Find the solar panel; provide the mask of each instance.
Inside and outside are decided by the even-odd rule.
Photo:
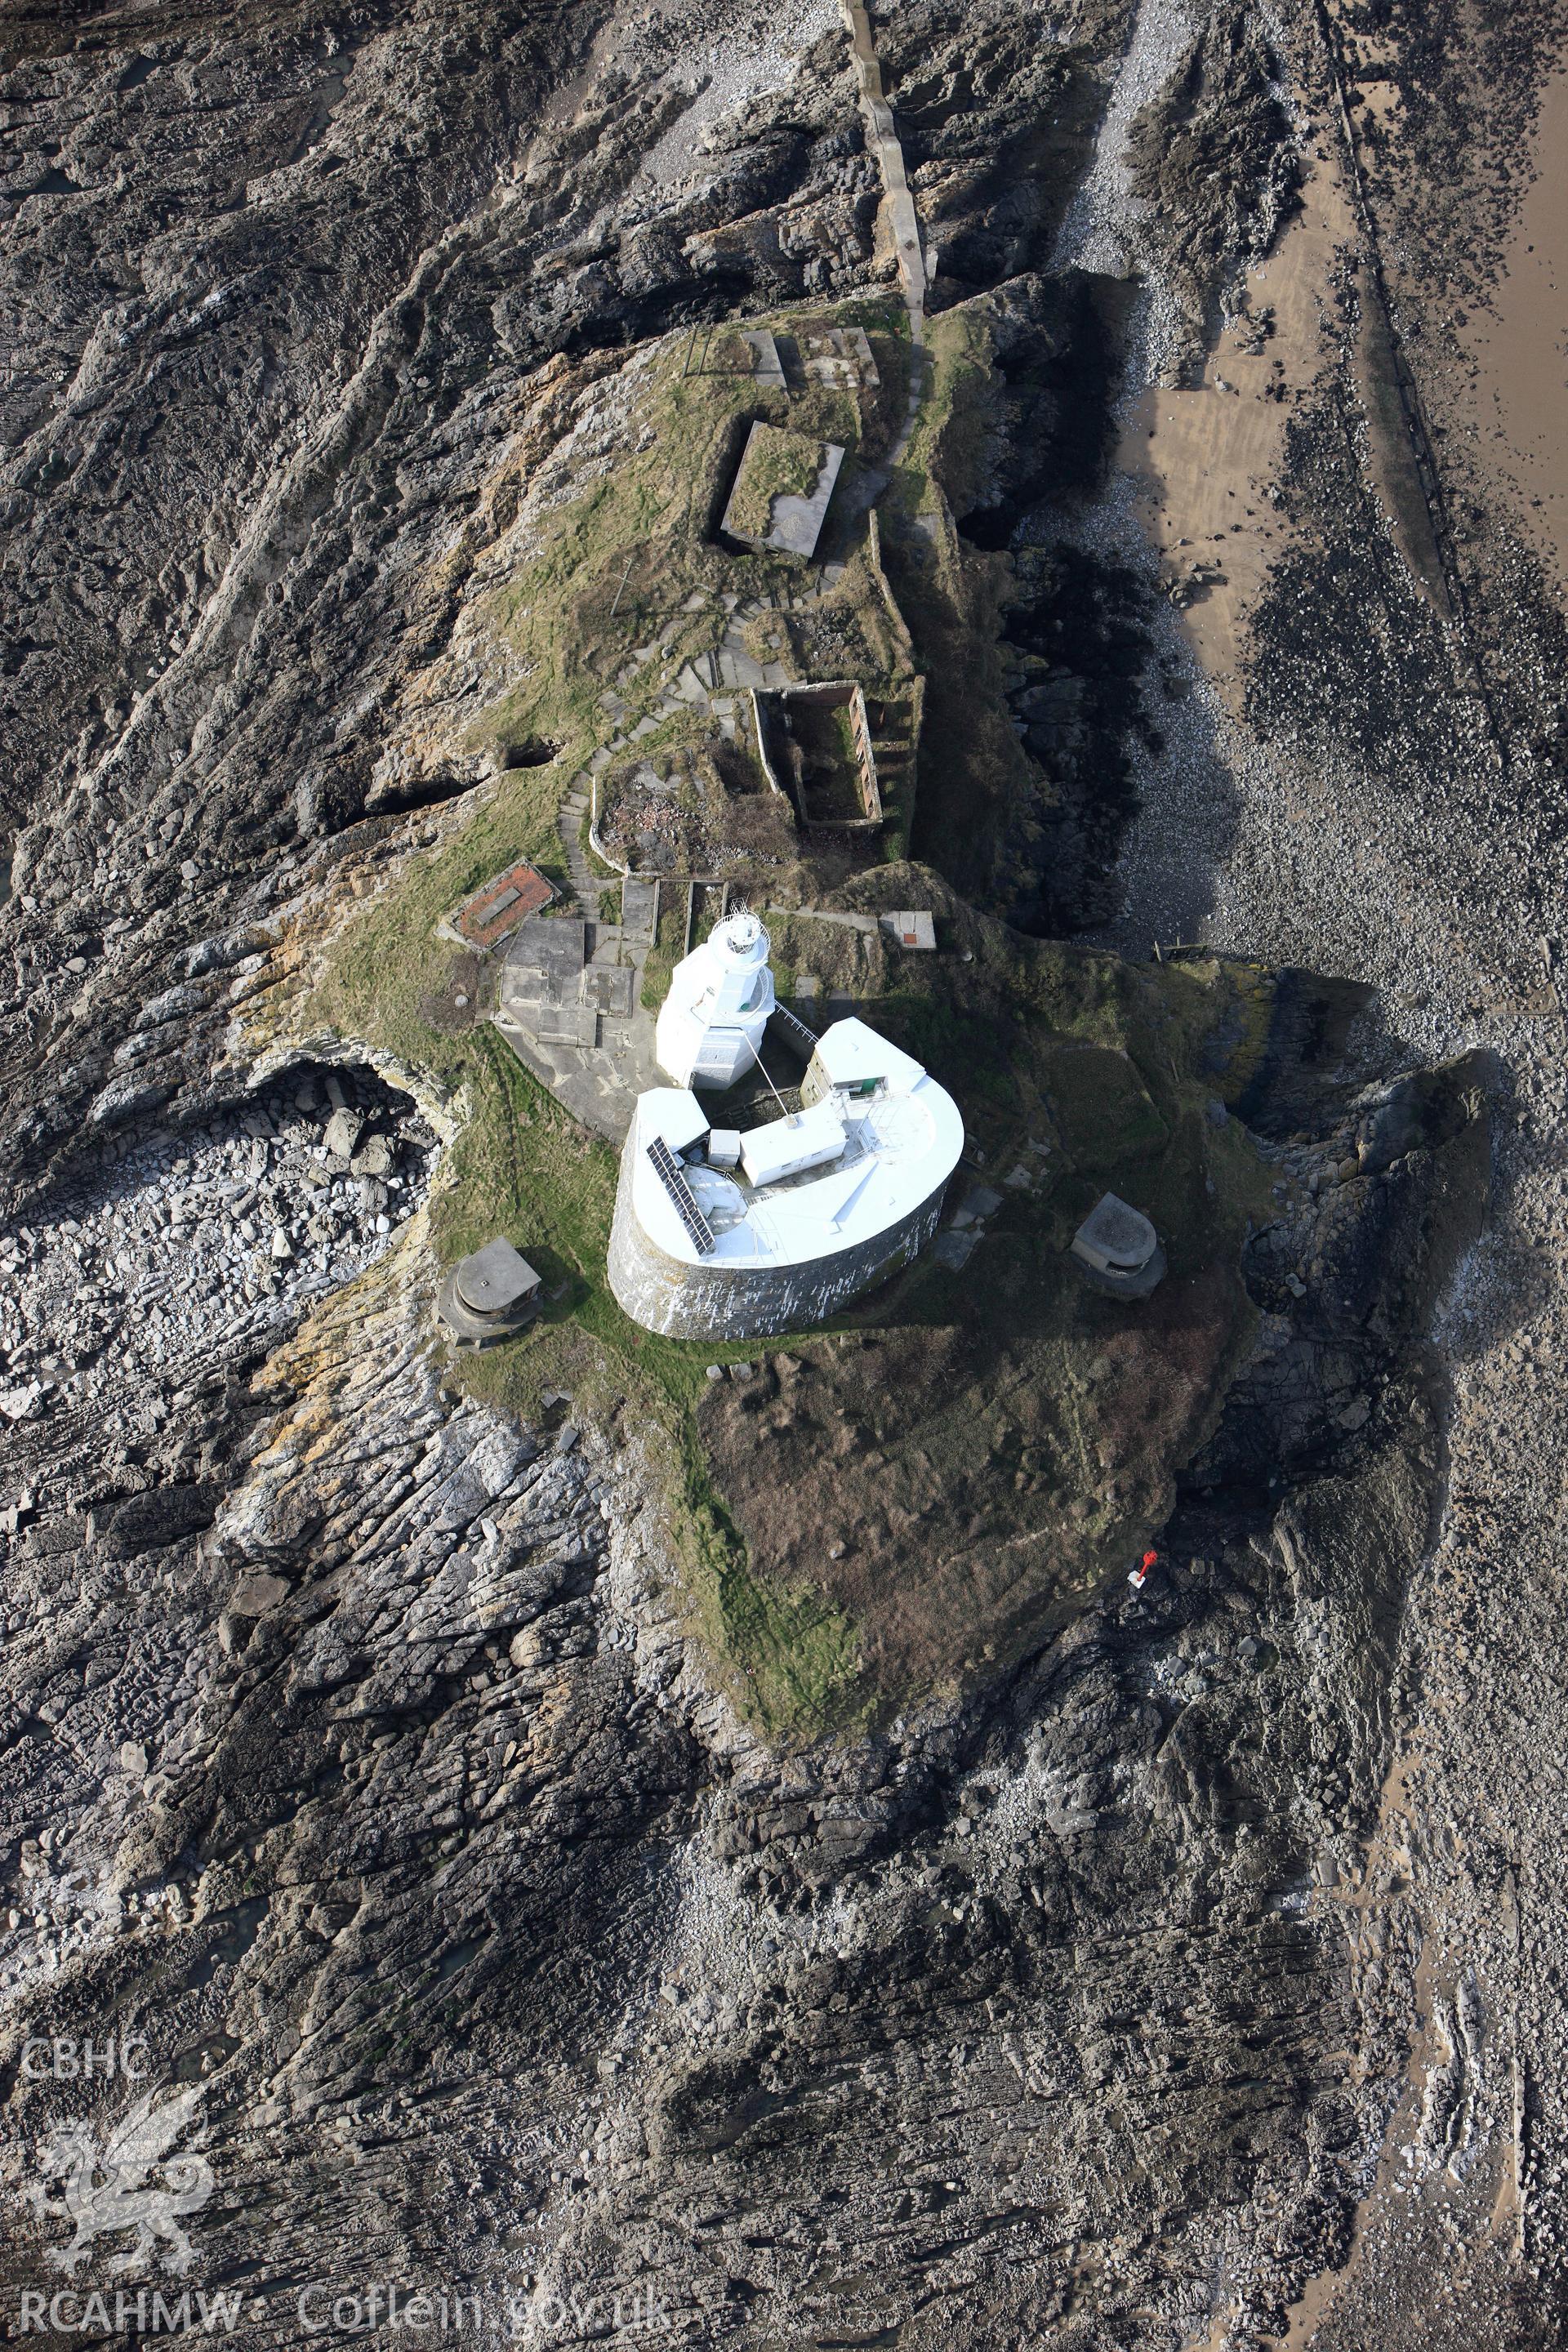
[[[700,1255],[710,1255],[716,1247],[716,1237],[694,1198],[678,1163],[663,1138],[656,1135],[646,1146],[647,1154],[670,1198],[679,1218]]]

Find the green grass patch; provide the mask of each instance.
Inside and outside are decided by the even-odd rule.
[[[504,1348],[453,1362],[449,1381],[470,1394],[532,1416],[546,1388],[565,1389],[584,1418],[624,1416],[654,1451],[688,1609],[736,1699],[771,1736],[799,1740],[857,1725],[910,1686],[910,1640],[888,1626],[935,1556],[933,1532],[891,1544],[883,1581],[833,1581],[820,1559],[758,1549],[740,1506],[740,1474],[716,1478],[705,1427],[741,1383],[708,1383],[705,1367],[834,1346],[833,1334],[735,1345],[664,1340],[628,1323],[610,1294],[605,1270],[617,1171],[615,1155],[525,1072],[490,1024],[450,1031],[427,1019],[457,950],[436,935],[437,920],[520,855],[561,872],[557,809],[563,784],[611,730],[602,699],[612,689],[635,709],[643,667],[631,656],[658,636],[678,653],[710,647],[725,621],[721,599],[799,581],[797,566],[723,553],[705,535],[752,415],[858,447],[864,418],[852,397],[820,387],[792,404],[736,374],[684,375],[679,341],[643,367],[637,396],[642,425],[610,466],[550,510],[488,609],[527,682],[475,731],[510,742],[546,737],[563,747],[552,766],[508,768],[455,839],[404,865],[321,944],[310,992],[294,1011],[301,1040],[327,1029],[395,1060],[451,1107],[456,1129],[429,1217],[443,1264],[504,1233],[541,1268],[550,1296],[533,1329]],[[781,994],[801,970],[847,989],[961,1097],[976,1160],[1001,1176],[1033,1135],[1058,1152],[1047,1182],[988,1241],[964,1289],[926,1261],[832,1328],[847,1343],[878,1322],[909,1349],[911,1373],[934,1380],[943,1418],[931,1441],[957,1493],[974,1449],[973,1413],[1006,1411],[958,1341],[955,1296],[965,1299],[1040,1390],[1040,1410],[1016,1413],[1019,1489],[1082,1504],[1074,1540],[1110,1542],[1128,1514],[1096,1490],[1096,1387],[1084,1370],[1079,1295],[1064,1289],[1058,1259],[1079,1188],[1132,1167],[1179,1262],[1202,1271],[1233,1249],[1257,1175],[1243,1139],[1219,1134],[1201,1116],[1205,1094],[1239,1094],[1267,1034],[1267,1000],[1215,964],[1134,972],[1110,959],[1026,941],[972,914],[929,872],[882,866],[845,891],[849,906],[934,905],[949,939],[970,940],[973,962],[890,956],[881,934],[769,913]],[[983,425],[975,320],[933,321],[934,391],[892,495],[946,518],[947,508],[923,472],[937,452],[960,471]],[[989,642],[991,570],[971,568],[942,521],[933,596],[983,757],[992,697],[972,666]],[[952,1582],[925,1595],[939,1616],[969,1604],[974,1622],[1013,1623],[1019,1596],[996,1597],[959,1544]],[[683,945],[684,894],[666,891],[644,999],[658,1004]],[[845,590],[868,645],[891,646],[889,620],[867,563],[851,550]],[[836,315],[871,317],[896,344],[897,325],[868,305]],[[1011,1465],[1014,1438],[995,1436],[979,1449]]]
[[[809,1592],[855,1627],[859,1664],[836,1698],[844,1720],[867,1720],[987,1674],[1038,1640],[1125,1567],[1170,1512],[1175,1476],[1208,1436],[1256,1326],[1239,1271],[1247,1224],[1269,1215],[1272,1175],[1243,1127],[1213,1108],[1255,1055],[1256,973],[1210,958],[1202,971],[1130,966],[1096,953],[1029,941],[962,907],[934,875],[917,869],[869,871],[841,893],[841,903],[934,904],[942,931],[967,945],[970,958],[897,956],[870,1019],[926,1062],[960,1100],[969,1145],[952,1199],[983,1183],[999,1194],[977,1252],[954,1274],[928,1255],[811,1338],[778,1349],[752,1383],[718,1387],[700,1402],[715,1480],[747,1545],[750,1581],[796,1604]],[[1153,1217],[1170,1269],[1151,1299],[1131,1302],[1094,1289],[1068,1251],[1076,1225],[1103,1190],[1115,1190]]]
[[[641,994],[643,1008],[656,1013],[668,993],[672,973],[683,952],[686,919],[686,890],[671,885],[661,887],[658,920],[655,942],[645,960]]]

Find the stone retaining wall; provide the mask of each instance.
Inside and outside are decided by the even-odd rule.
[[[607,1260],[610,1286],[620,1306],[634,1321],[666,1337],[739,1340],[813,1327],[828,1318],[852,1298],[910,1263],[935,1235],[946,1182],[894,1226],[851,1246],[806,1263],[730,1271],[715,1261],[691,1265],[670,1258],[649,1241],[632,1209],[632,1168],[624,1153]]]

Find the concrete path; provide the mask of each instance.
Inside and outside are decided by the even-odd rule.
[[[901,282],[910,319],[912,341],[917,350],[922,341],[926,277],[920,227],[891,109],[886,98],[868,13],[860,0],[841,0],[842,14],[850,39],[859,86],[861,109],[868,141],[879,161]]]
[[[585,919],[597,921],[601,882],[595,875],[583,844],[583,826],[590,801],[583,776],[574,781],[558,812],[558,824],[573,898],[579,913]]]
[[[909,392],[904,417],[897,438],[883,463],[861,478],[859,503],[868,507],[878,500],[908,452],[917,416],[928,386],[930,360],[924,342],[924,311],[927,285],[923,244],[892,110],[886,98],[868,13],[861,0],[839,0],[844,21],[850,37],[868,139],[879,163],[910,331],[911,352]]]

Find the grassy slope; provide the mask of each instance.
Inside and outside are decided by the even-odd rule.
[[[783,1372],[718,1390],[701,1402],[702,1431],[761,1580],[812,1585],[860,1629],[860,1675],[837,1696],[847,1711],[898,1706],[925,1689],[961,1681],[1023,1646],[1128,1562],[1170,1510],[1173,1475],[1206,1436],[1254,1325],[1237,1266],[1247,1219],[1268,1213],[1269,1175],[1237,1121],[1215,1121],[1212,1106],[1243,1092],[1263,1048],[1272,992],[1264,974],[1221,962],[1134,969],[1110,958],[1023,940],[967,912],[931,875],[908,867],[865,877],[846,894],[859,903],[937,903],[948,936],[974,960],[894,958],[874,1020],[928,1061],[959,1097],[973,1163],[953,1195],[982,1181],[1003,1193],[979,1249],[959,1275],[929,1258],[810,1339],[783,1343]],[[1152,1214],[1169,1252],[1168,1277],[1150,1302],[1126,1303],[1091,1289],[1066,1251],[1082,1214],[1110,1187]]]
[[[763,558],[727,556],[701,541],[712,480],[738,416],[765,411],[769,397],[737,377],[681,378],[677,344],[648,369],[643,403],[652,436],[554,509],[492,601],[492,623],[529,664],[528,686],[484,721],[504,741],[548,735],[564,747],[553,767],[510,770],[456,838],[424,860],[408,860],[310,954],[315,984],[296,1016],[301,1036],[328,1027],[394,1057],[453,1098],[460,1130],[430,1214],[443,1262],[502,1232],[539,1264],[553,1294],[536,1331],[512,1346],[453,1367],[453,1379],[476,1393],[528,1412],[547,1385],[568,1388],[587,1413],[616,1409],[651,1434],[668,1472],[668,1517],[689,1604],[721,1672],[761,1726],[796,1738],[863,1719],[935,1666],[882,1636],[872,1594],[826,1577],[815,1559],[785,1563],[749,1555],[699,1431],[716,1400],[706,1365],[791,1352],[788,1339],[744,1348],[664,1341],[631,1327],[611,1299],[603,1271],[616,1177],[614,1158],[522,1070],[488,1024],[456,1033],[432,1025],[421,1003],[442,982],[451,955],[434,926],[470,889],[520,854],[555,857],[554,817],[563,782],[606,729],[597,699],[630,654],[679,611],[693,586],[749,593],[773,572]],[[853,957],[852,986],[886,998],[886,1020],[958,1091],[973,1135],[997,1167],[1026,1094],[1034,1124],[1050,1120],[1051,1071],[1065,1102],[1078,1072],[1060,1063],[1065,1046],[1096,1045],[1131,1055],[1144,1084],[1128,1101],[1160,1108],[1159,1149],[1144,1158],[1144,1201],[1167,1225],[1178,1272],[1196,1170],[1216,1177],[1226,1220],[1201,1245],[1228,1246],[1258,1175],[1243,1143],[1193,1131],[1203,1038],[1220,1023],[1237,1034],[1236,984],[1218,973],[1131,973],[1110,960],[1030,945],[956,911],[982,945],[983,991],[948,959],[888,961],[879,945],[797,920],[780,922],[776,965],[833,973],[837,958]],[[945,517],[946,502],[922,475],[933,452],[962,464],[967,413],[984,401],[983,353],[966,325],[939,348],[938,393],[893,494]],[[986,657],[995,600],[983,594],[964,617],[954,605],[924,658],[948,649],[969,667],[969,727],[989,728]],[[842,1328],[898,1322],[918,1335],[941,1322],[949,1278],[924,1265]],[[1038,1213],[1030,1246],[1046,1264],[1083,1187],[1101,1177],[1082,1153]],[[1018,1293],[1005,1273],[1009,1244],[998,1234],[984,1244],[967,1297],[1016,1321]],[[842,394],[794,403],[790,424],[854,442]],[[934,878],[891,868],[883,904],[940,900]],[[1110,1122],[1102,1156],[1112,1177],[1140,1138]],[[1263,1000],[1246,1010],[1235,1066],[1248,1058]],[[1023,1336],[1037,1362],[1058,1336],[1043,1328]],[[904,1558],[900,1577],[919,1580],[918,1561]]]
[[[707,373],[682,373],[685,341],[679,338],[658,352],[636,390],[638,432],[626,435],[609,461],[585,457],[576,489],[537,524],[509,578],[490,599],[489,620],[529,672],[526,686],[487,713],[478,734],[510,742],[543,736],[567,747],[552,775],[582,759],[608,731],[599,702],[607,686],[620,678],[635,649],[674,627],[666,642],[677,652],[701,652],[715,641],[711,609],[685,613],[691,595],[773,596],[801,583],[801,567],[789,557],[727,551],[709,538],[751,421],[759,418],[817,441],[831,439],[847,447],[849,466],[863,445],[863,416],[853,394],[816,385],[793,396],[759,387],[718,343],[709,352]],[[879,344],[888,342],[895,309],[874,301],[848,308],[876,329]],[[636,685],[625,689],[636,707]]]

